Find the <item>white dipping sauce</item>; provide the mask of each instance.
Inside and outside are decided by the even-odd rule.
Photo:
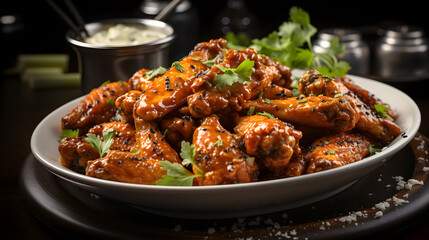
[[[166,34],[146,29],[139,28],[122,24],[118,24],[112,27],[111,27],[106,30],[101,31],[94,34],[90,37],[85,39],[85,42],[91,44],[101,46],[116,46],[114,47],[123,46],[127,46],[138,45],[147,43],[163,38],[167,36]]]

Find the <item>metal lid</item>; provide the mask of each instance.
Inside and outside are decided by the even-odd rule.
[[[361,40],[361,35],[357,30],[346,28],[328,28],[330,29],[325,29],[320,31],[318,35],[319,39],[323,40],[327,40],[329,41],[337,37],[339,38],[340,42],[351,41],[357,41]]]
[[[424,32],[423,29],[419,28],[419,27],[403,25],[398,25],[396,26],[387,28],[385,34],[387,37],[398,38],[421,38],[424,36]]]

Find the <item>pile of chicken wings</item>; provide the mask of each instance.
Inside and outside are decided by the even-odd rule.
[[[62,138],[59,147],[62,164],[73,170],[96,178],[137,184],[154,184],[167,173],[159,162],[166,161],[179,164],[183,160],[180,156],[181,144],[184,140],[195,146],[194,165],[189,165],[186,170],[191,174],[201,173],[196,169],[201,169],[205,174],[194,179],[193,185],[208,185],[242,183],[303,175],[343,166],[360,160],[370,155],[370,148],[383,147],[400,134],[400,129],[394,122],[397,113],[387,107],[388,117],[379,115],[375,109],[376,105],[387,106],[367,91],[354,84],[349,78],[328,78],[313,70],[307,70],[299,80],[297,87],[291,88],[293,82],[289,68],[265,56],[261,56],[251,48],[238,51],[226,48],[226,39],[217,39],[197,44],[189,54],[163,73],[155,75],[148,69],[140,69],[126,82],[112,82],[93,90],[72,110],[61,119],[62,129],[79,130],[79,136]],[[224,88],[219,88],[215,83],[216,76],[226,73],[221,69],[235,69],[246,59],[253,61],[250,78],[245,82],[234,82]],[[102,133],[108,129],[114,129],[113,141],[107,154],[102,156],[85,140],[90,133],[102,137]]]

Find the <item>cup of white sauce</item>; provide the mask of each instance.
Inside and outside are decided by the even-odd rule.
[[[126,81],[138,70],[142,68],[152,69],[161,66],[168,66],[169,47],[175,38],[175,34],[173,28],[165,22],[148,19],[111,19],[87,24],[85,26],[90,36],[84,39],[77,36],[72,32],[66,33],[66,38],[76,53],[78,58],[79,70],[82,75],[82,87],[83,93],[88,93],[94,88],[107,81]]]

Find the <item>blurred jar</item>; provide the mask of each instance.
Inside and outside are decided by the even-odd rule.
[[[313,43],[313,51],[316,53],[323,53],[331,48],[331,41],[336,37],[338,37],[341,44],[344,44],[346,48],[345,52],[337,56],[338,59],[348,62],[351,67],[350,74],[365,75],[369,73],[370,65],[370,59],[369,48],[367,44],[361,39],[361,35],[359,31],[353,29],[343,28],[332,28],[330,29],[324,29],[320,31],[318,35],[318,39]]]
[[[399,25],[393,27],[387,28],[384,34],[384,36],[379,39],[376,44],[375,67],[376,74],[383,77],[407,77],[420,75],[428,73],[429,60],[428,49],[428,40],[424,36],[424,31],[420,28],[412,26]]]

